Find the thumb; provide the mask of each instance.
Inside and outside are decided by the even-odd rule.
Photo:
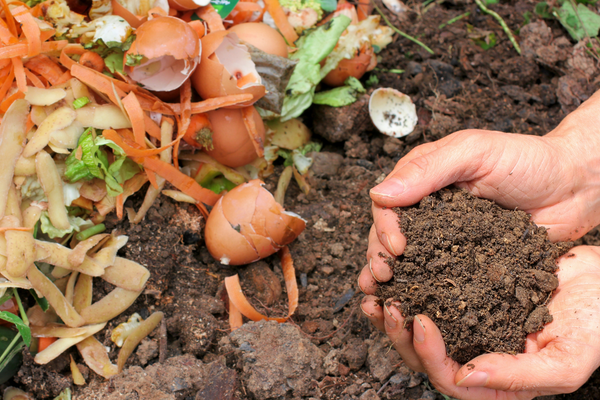
[[[473,179],[485,175],[486,171],[482,171],[484,161],[490,161],[486,157],[488,145],[486,140],[481,140],[486,136],[480,134],[476,131],[463,131],[452,135],[455,140],[445,141],[434,147],[429,147],[427,152],[420,151],[412,152],[399,161],[397,167],[383,182],[371,189],[370,194],[373,201],[382,207],[403,207],[415,204],[424,197],[442,188],[460,180],[464,181]]]
[[[574,391],[585,383],[595,368],[595,364],[587,352],[580,348],[576,355],[568,353],[564,350],[575,351],[580,345],[573,343],[564,343],[552,342],[538,352],[513,355],[505,354],[485,354],[474,359],[459,370],[455,377],[456,385],[460,387],[482,387],[504,391],[538,391],[545,394],[568,393]]]

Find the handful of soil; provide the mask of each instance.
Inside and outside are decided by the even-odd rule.
[[[446,188],[426,197],[416,206],[394,209],[399,217],[400,227],[408,242],[403,255],[387,261],[395,274],[390,282],[382,284],[377,294],[383,301],[392,298],[401,302],[401,311],[409,325],[417,314],[425,314],[433,320],[442,332],[449,357],[463,364],[482,353],[497,352],[515,354],[524,350],[526,335],[543,329],[543,324],[553,321],[546,305],[554,289],[558,286],[556,258],[564,254],[572,247],[572,243],[550,243],[545,228],[535,226],[526,212],[506,210],[487,200],[477,198],[463,190]]]

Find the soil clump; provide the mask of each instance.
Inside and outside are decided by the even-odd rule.
[[[424,314],[430,317],[440,329],[445,341],[448,355],[463,365],[477,356],[487,352],[518,353],[524,351],[526,335],[540,330],[553,319],[546,306],[552,292],[558,285],[558,280],[554,273],[557,259],[572,247],[571,243],[550,243],[545,227],[536,227],[526,212],[518,210],[506,210],[492,202],[478,198],[461,189],[447,188],[424,198],[417,206],[396,209],[400,227],[407,240],[405,252],[395,259],[389,258],[385,261],[393,268],[394,278],[387,284],[382,284],[379,295],[382,300],[391,299],[398,300],[407,325],[411,324],[416,314]]]

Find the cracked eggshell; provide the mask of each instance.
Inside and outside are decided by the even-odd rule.
[[[372,121],[379,131],[389,136],[392,136],[397,138],[405,136],[411,133],[417,124],[418,118],[415,106],[410,97],[392,88],[378,88],[371,95],[369,103],[369,112]]]
[[[238,94],[252,94],[253,98],[247,102],[229,108],[238,108],[251,105],[265,95],[265,88],[248,51],[247,47],[240,43],[237,35],[228,31],[217,31],[204,36],[201,41],[203,50],[200,64],[191,77],[193,86],[203,99],[207,99]]]
[[[269,54],[271,54],[286,58],[288,57],[288,48],[284,38],[277,30],[262,22],[249,22],[247,23],[237,24],[228,29],[228,31],[236,33],[241,41],[248,43],[261,50]]]
[[[207,220],[205,230],[205,239],[206,245],[211,255],[225,265],[242,265],[257,261],[274,253],[284,246],[292,242],[305,228],[306,222],[296,214],[285,211],[283,207],[276,202],[270,192],[263,187],[263,183],[259,180],[253,180],[236,187],[221,198],[214,206]]]
[[[130,78],[147,89],[153,91],[171,91],[180,87],[184,82],[194,71],[200,61],[201,43],[197,33],[186,23],[180,19],[173,17],[166,16],[152,19],[141,25],[136,31],[136,39],[124,57],[124,65],[128,56],[139,55],[143,56],[141,63],[136,66],[126,66],[126,72]]]
[[[222,164],[234,168],[243,166],[250,163],[255,160],[258,156],[243,119],[242,109],[231,109],[221,108],[216,110],[208,112],[207,115],[212,127],[212,136],[213,150],[205,150],[209,155]],[[265,128],[262,120],[255,108],[251,106],[253,110],[252,114],[256,128],[264,143],[265,137]]]

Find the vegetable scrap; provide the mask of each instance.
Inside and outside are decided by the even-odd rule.
[[[37,363],[44,365],[75,346],[81,358],[93,372],[107,379],[122,371],[134,348],[159,325],[164,316],[157,311],[144,320],[136,313],[112,331],[112,340],[121,348],[115,364],[95,335],[133,304],[142,292],[151,274],[146,267],[116,255],[129,238],[106,230],[105,219],[111,213],[139,224],[161,193],[179,202],[194,204],[206,220],[205,237],[208,250],[222,264],[245,265],[278,252],[287,289],[289,305],[287,316],[272,318],[282,323],[293,314],[299,301],[295,273],[288,246],[306,227],[303,218],[284,209],[285,193],[293,178],[304,193],[309,193],[310,153],[321,150],[299,116],[313,103],[338,107],[353,103],[365,90],[359,79],[377,64],[376,54],[392,41],[393,29],[382,24],[367,2],[275,0],[237,2],[232,8],[214,7],[208,0],[100,1],[90,5],[62,0],[25,2],[3,1],[0,13],[0,181],[0,300],[0,336],[0,381],[5,382],[19,369],[22,348],[28,347]],[[243,325],[244,317],[254,320],[270,319],[255,310],[241,292],[238,275],[226,278],[231,330]],[[274,197],[260,181],[273,173],[276,160],[284,165]],[[115,288],[103,298],[93,303],[94,278],[110,283]],[[138,211],[126,205],[127,198],[145,188],[145,197]],[[70,351],[70,365],[74,383],[83,386],[86,382]],[[28,290],[35,304],[20,299]],[[28,396],[11,387],[12,396]],[[70,390],[60,395],[70,399]]]

